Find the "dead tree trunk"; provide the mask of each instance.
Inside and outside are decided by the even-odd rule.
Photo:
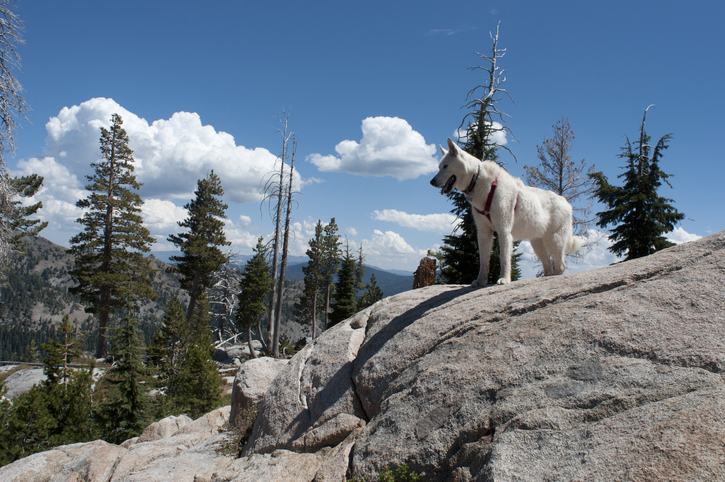
[[[286,273],[288,248],[289,246],[289,238],[293,182],[294,162],[296,147],[296,141],[293,135],[292,140],[292,154],[291,158],[289,180],[288,180],[286,197],[287,201],[284,231],[284,236],[282,252],[282,257],[277,298],[274,325],[273,352],[273,357],[279,357],[279,342],[281,319],[281,309],[285,277]]]

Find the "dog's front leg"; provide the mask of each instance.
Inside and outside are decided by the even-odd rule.
[[[511,263],[513,247],[513,237],[510,232],[502,230],[499,234],[500,260],[501,271],[499,280],[497,282],[499,285],[511,283]]]
[[[493,242],[493,230],[483,222],[479,223],[477,219],[473,218],[476,220],[477,230],[477,237],[479,252],[480,266],[478,278],[472,283],[472,287],[485,286],[488,284],[489,267],[491,249]]]

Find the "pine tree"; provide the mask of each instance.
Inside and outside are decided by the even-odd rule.
[[[317,338],[318,326],[318,312],[323,298],[322,294],[325,289],[323,286],[323,276],[322,271],[324,251],[323,226],[321,220],[318,220],[315,229],[315,234],[313,238],[308,241],[309,248],[306,252],[309,259],[307,265],[302,268],[304,276],[304,285],[303,292],[299,300],[295,305],[294,315],[299,323],[306,324],[310,324],[312,328],[312,339]]]
[[[349,242],[346,242],[345,251],[343,255],[334,290],[334,301],[332,304],[332,310],[329,315],[329,323],[328,328],[348,318],[356,313],[356,301],[355,297],[357,289],[357,267],[356,260],[349,248]]]
[[[114,365],[106,374],[105,379],[112,387],[110,392],[95,413],[97,421],[105,441],[118,444],[128,439],[141,434],[150,421],[148,414],[149,398],[142,382],[148,373],[143,361],[144,346],[139,337],[138,320],[129,315],[124,320],[112,344],[112,356],[114,360]]]
[[[162,418],[171,414],[171,410],[169,401],[175,397],[177,393],[176,381],[181,367],[181,361],[183,357],[183,341],[188,338],[189,325],[186,321],[185,309],[178,297],[173,297],[169,302],[166,308],[160,329],[154,336],[154,340],[147,350],[150,363],[155,367],[157,374],[157,387],[165,392],[165,396],[160,397],[159,401],[160,409],[158,415]]]
[[[158,402],[160,406],[159,415],[164,416],[185,413],[193,419],[218,407],[220,402],[220,380],[216,365],[212,358],[215,349],[211,341],[211,336],[208,326],[210,318],[206,296],[202,294],[197,301],[191,323],[187,322],[181,302],[176,298],[172,299],[166,310],[162,327],[156,335],[149,352],[152,362],[159,371],[159,387],[165,389],[165,394]]]
[[[93,365],[87,369],[71,369],[67,364],[77,351],[77,341],[70,335],[73,331],[66,316],[62,324],[61,332],[62,338],[42,346],[48,353],[44,361],[44,370],[48,377],[44,382],[10,401],[0,400],[0,465],[5,465],[33,453],[45,451],[57,446],[94,440],[98,436],[91,416],[93,393]]]
[[[272,286],[272,279],[269,266],[266,259],[267,251],[263,242],[263,238],[259,237],[252,258],[248,260],[245,266],[243,276],[239,284],[240,293],[238,307],[235,316],[237,327],[240,331],[246,331],[250,353],[253,357],[257,357],[252,345],[252,325],[259,325],[260,318],[265,312],[265,301]]]
[[[193,316],[188,338],[182,341],[182,357],[176,381],[179,397],[174,400],[176,406],[182,409],[190,418],[197,418],[219,407],[221,403],[221,379],[215,363],[212,357],[215,350],[208,327],[210,318],[209,311],[209,304],[204,294],[197,300],[196,311]]]
[[[328,328],[328,324],[330,308],[330,304],[333,294],[333,284],[340,266],[340,246],[341,242],[339,233],[337,235],[338,227],[333,217],[330,222],[323,228],[322,261],[320,269],[322,280],[324,303],[323,313],[324,319],[324,329]]]
[[[9,201],[8,226],[13,234],[12,241],[13,247],[16,251],[20,251],[21,239],[26,236],[37,236],[48,224],[48,222],[43,222],[39,219],[30,219],[30,216],[35,215],[42,206],[42,202],[38,202],[28,206],[23,206],[21,200],[17,197]],[[10,180],[11,185],[15,193],[24,198],[29,198],[36,194],[43,184],[44,178],[36,174],[33,174],[28,176],[16,177]]]
[[[613,243],[609,250],[619,256],[625,256],[629,260],[649,255],[657,251],[673,245],[664,235],[674,229],[676,224],[686,217],[670,204],[672,200],[658,195],[657,191],[663,182],[671,187],[667,179],[671,177],[660,169],[659,164],[664,152],[669,146],[672,135],[667,134],[660,138],[655,147],[649,146],[650,137],[645,130],[645,121],[648,108],[644,112],[638,140],[633,147],[628,137],[619,157],[626,159],[625,172],[618,177],[625,179],[622,187],[611,185],[601,171],[590,175],[596,184],[595,197],[609,209],[596,214],[599,219],[597,225],[603,229],[613,225],[609,238]]]
[[[358,251],[358,256],[356,264],[355,275],[355,289],[356,295],[360,290],[364,289],[363,281],[365,273],[365,268],[364,264],[365,256],[363,250],[363,246],[361,242]]]
[[[86,198],[77,202],[77,206],[87,211],[78,221],[83,227],[83,231],[71,239],[71,252],[75,257],[75,268],[69,273],[77,285],[68,291],[80,296],[87,305],[86,312],[97,314],[99,323],[99,336],[96,351],[96,358],[105,358],[108,352],[108,330],[111,314],[122,308],[132,308],[134,302],[152,300],[157,298],[151,287],[152,268],[143,254],[149,251],[154,239],[142,224],[141,209],[143,201],[136,192],[141,186],[134,174],[133,153],[128,146],[129,140],[118,114],[114,114],[111,119],[112,124],[110,130],[101,127],[101,146],[102,160],[91,164],[95,174],[87,177],[90,184],[85,188],[92,193]]]
[[[224,192],[219,178],[212,170],[206,178],[198,180],[195,199],[183,206],[188,210],[188,216],[184,221],[178,222],[179,226],[189,230],[176,235],[169,235],[168,240],[181,250],[182,255],[170,257],[171,261],[177,263],[176,268],[179,273],[182,288],[189,292],[190,300],[186,315],[187,321],[191,322],[192,316],[195,312],[198,301],[212,285],[213,274],[229,259],[219,247],[230,245],[223,232],[226,206],[220,199]]]
[[[474,67],[469,70],[482,70],[488,75],[483,84],[477,86],[468,93],[469,100],[465,106],[469,111],[462,120],[461,127],[467,123],[466,134],[462,148],[467,152],[478,159],[498,162],[497,148],[502,147],[507,150],[506,146],[498,146],[494,140],[495,134],[510,133],[509,129],[494,122],[494,115],[503,122],[505,114],[499,111],[495,104],[499,101],[498,94],[509,94],[501,86],[506,77],[498,65],[498,61],[505,53],[505,49],[498,49],[498,27],[497,32],[492,38],[493,44],[491,56],[479,55],[489,65],[481,67]],[[461,192],[453,191],[447,195],[454,205],[451,213],[461,219],[453,233],[444,238],[440,253],[434,255],[439,259],[441,268],[440,279],[444,284],[459,284],[470,283],[478,277],[480,264],[478,253],[477,234],[475,223],[470,205]],[[498,278],[500,267],[498,238],[495,238],[491,252],[488,284],[495,283]],[[511,280],[515,281],[521,276],[518,264],[521,254],[516,252],[519,243],[515,241],[511,267]],[[474,96],[479,90],[483,92],[480,97]]]
[[[65,386],[69,381],[71,374],[71,370],[68,366],[74,357],[79,357],[81,354],[80,344],[71,336],[74,332],[69,320],[69,315],[65,315],[59,327],[58,333],[64,337],[62,341],[51,339],[47,344],[43,344],[42,348],[47,354],[44,360],[44,374],[46,375],[45,386],[52,386],[58,384]]]
[[[370,282],[365,285],[363,294],[358,302],[358,309],[361,310],[370,306],[383,298],[383,293],[377,284],[374,273],[370,276]]]

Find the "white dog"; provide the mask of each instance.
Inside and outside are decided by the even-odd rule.
[[[472,286],[486,286],[488,277],[490,253],[495,232],[499,236],[501,272],[498,284],[510,283],[513,240],[529,239],[536,254],[542,262],[545,276],[562,274],[566,268],[564,260],[566,252],[573,253],[581,248],[584,240],[572,234],[572,207],[565,198],[552,192],[524,185],[520,179],[515,178],[493,161],[481,161],[462,150],[448,137],[448,152],[441,146],[443,157],[439,166],[439,172],[430,182],[435,187],[442,187],[441,194],[447,194],[455,188],[463,193],[471,205],[476,226],[480,260],[480,272]]]

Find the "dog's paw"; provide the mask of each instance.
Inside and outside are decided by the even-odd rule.
[[[473,287],[483,287],[487,285],[487,281],[484,277],[484,279],[479,278],[472,282],[471,285]]]
[[[511,281],[504,278],[500,278],[497,282],[497,285],[503,285],[511,283],[509,282]]]

